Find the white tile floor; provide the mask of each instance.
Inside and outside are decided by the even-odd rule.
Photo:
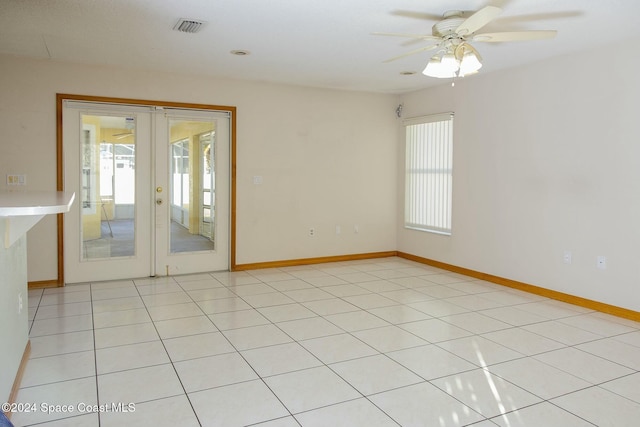
[[[417,426],[440,427],[473,425],[477,427],[637,426],[640,418],[640,324],[396,258],[297,267],[86,284],[29,292],[32,352],[18,396],[19,403],[36,403],[37,412],[13,414],[15,426],[246,426]],[[85,412],[83,405],[135,404],[135,412]],[[75,412],[42,411],[42,404],[71,406]]]

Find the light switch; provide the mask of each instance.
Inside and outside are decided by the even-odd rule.
[[[10,174],[6,175],[6,184],[11,186],[20,185],[26,185],[26,175],[22,174]]]

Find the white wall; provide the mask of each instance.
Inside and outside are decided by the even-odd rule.
[[[396,208],[391,201],[396,199],[396,119],[394,111],[399,101],[397,96],[327,90],[207,78],[203,77],[35,60],[0,55],[0,130],[0,175],[3,186],[6,173],[23,173],[27,175],[28,189],[55,190],[56,151],[55,93],[63,93],[237,106],[238,115],[237,130],[237,260],[238,264],[392,250],[396,247]],[[55,217],[43,219],[28,235],[29,281],[49,280],[57,278]],[[263,177],[263,185],[253,185],[252,178],[255,174]],[[316,238],[309,238],[306,231],[311,227],[316,228]],[[335,234],[335,225],[343,227],[340,235]],[[359,225],[360,233],[353,233],[354,225]]]
[[[640,65],[640,51],[627,48],[629,44],[567,56],[508,71],[477,75],[457,82],[454,88],[448,82],[436,88],[403,96],[405,118],[454,110],[454,173],[453,236],[447,237],[402,228],[403,148],[399,149],[398,250],[463,267],[638,311],[640,307],[640,142],[639,112],[640,87],[635,71]],[[607,256],[607,270],[598,270],[595,264],[597,255]],[[573,251],[573,262],[569,265],[563,263],[563,250]]]

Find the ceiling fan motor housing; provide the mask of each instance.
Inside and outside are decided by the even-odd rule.
[[[449,11],[444,14],[444,19],[440,21],[433,25],[432,30],[432,34],[437,37],[441,37],[446,39],[457,38],[463,38],[457,34],[456,30],[465,20],[464,16],[462,11]]]

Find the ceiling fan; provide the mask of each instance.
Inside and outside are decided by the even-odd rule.
[[[119,140],[122,139],[135,135],[133,131],[129,131],[127,132],[115,134],[112,136]]]
[[[432,34],[372,33],[376,35],[402,37],[430,42],[427,46],[419,48],[389,59],[383,62],[389,62],[412,55],[432,50],[438,50],[437,54],[432,56],[423,72],[427,76],[445,78],[463,77],[477,72],[482,67],[482,58],[470,42],[487,42],[492,43],[550,39],[556,37],[557,31],[553,30],[540,30],[479,33],[476,32],[491,22],[502,13],[502,9],[495,6],[487,6],[471,14],[461,11],[451,11],[444,13],[442,19],[432,26]]]

